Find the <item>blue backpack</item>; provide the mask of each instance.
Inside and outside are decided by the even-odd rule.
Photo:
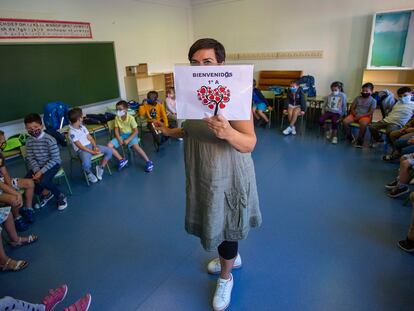
[[[69,106],[63,103],[63,102],[57,101],[59,102],[52,102],[47,104],[44,108],[44,114],[43,119],[45,126],[47,129],[51,129],[58,130],[62,125],[62,127],[69,124],[68,118],[68,114]],[[62,123],[62,119],[63,117],[63,121]]]
[[[307,94],[308,97],[315,97],[316,95],[315,80],[313,76],[307,75],[306,76],[302,76],[298,81],[299,86],[303,89],[304,93]]]
[[[269,91],[273,91],[274,92],[276,96],[278,96],[282,95],[285,91],[285,87],[274,85],[276,86],[269,86],[268,89]]]

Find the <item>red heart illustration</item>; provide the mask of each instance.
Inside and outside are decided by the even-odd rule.
[[[207,105],[210,110],[215,109],[215,115],[217,114],[218,108],[223,109],[227,106],[224,104],[230,101],[230,90],[225,86],[219,85],[217,88],[213,89],[211,87],[203,86],[197,91],[197,98],[201,101],[203,105]]]

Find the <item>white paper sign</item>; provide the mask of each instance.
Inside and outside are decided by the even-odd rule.
[[[174,68],[174,74],[177,108],[177,119],[202,119],[207,116],[222,115],[228,120],[250,120],[251,115],[252,97],[253,65],[224,65],[204,66],[176,65]]]

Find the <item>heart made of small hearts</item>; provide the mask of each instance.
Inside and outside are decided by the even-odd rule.
[[[207,105],[209,109],[214,110],[217,105],[220,109],[224,109],[226,107],[226,103],[229,102],[230,98],[230,90],[225,86],[219,85],[218,87],[213,89],[209,86],[203,86],[199,89],[197,91],[197,95],[198,99],[202,102],[203,105]]]

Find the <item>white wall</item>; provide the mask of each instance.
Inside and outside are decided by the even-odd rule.
[[[414,0],[301,0],[297,1],[285,0],[240,0],[213,4],[197,5],[193,10],[193,24],[195,40],[202,37],[213,37],[222,42],[226,48],[227,52],[255,52],[278,51],[313,50],[324,50],[324,57],[320,59],[311,59],[267,60],[253,61],[256,71],[268,69],[303,70],[305,74],[309,74],[315,76],[319,94],[323,95],[328,92],[330,83],[336,79],[345,82],[345,90],[351,98],[359,92],[363,69],[366,67],[373,14],[378,11],[413,8]]]
[[[125,66],[141,63],[148,63],[150,72],[172,71],[173,64],[179,62],[185,62],[189,46],[192,40],[191,9],[188,0],[159,0],[154,3],[150,1],[124,0],[32,0],[0,0],[0,17],[61,20],[90,22],[94,41],[115,41],[115,46],[121,97],[125,97],[125,91],[123,80],[125,73]],[[22,131],[22,123],[0,127],[9,135]],[[55,39],[51,40],[37,39],[29,42],[61,41],[69,43],[69,39]],[[0,42],[27,42],[27,40],[1,40]],[[79,39],[74,42],[84,42],[89,40]]]

